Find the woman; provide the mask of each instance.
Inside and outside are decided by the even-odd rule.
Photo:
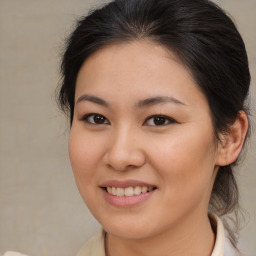
[[[227,227],[226,238],[222,222],[219,217],[237,210],[238,202],[238,193],[234,173],[234,167],[245,142],[249,127],[245,103],[248,94],[250,79],[247,56],[242,38],[230,18],[218,7],[208,0],[116,0],[94,11],[79,21],[76,28],[69,38],[62,62],[63,79],[59,95],[60,107],[69,111],[71,128],[70,132],[69,147],[70,158],[77,185],[82,197],[90,210],[103,227],[102,231],[81,249],[79,256],[154,255],[172,256],[191,255],[200,256],[239,255],[235,243],[235,234]]]

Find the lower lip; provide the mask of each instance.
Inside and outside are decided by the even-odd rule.
[[[155,194],[156,189],[146,193],[140,193],[142,194],[127,197],[125,196],[115,196],[108,193],[105,189],[106,188],[102,188],[104,196],[107,202],[111,204],[112,205],[119,207],[129,207],[137,205],[145,201],[150,197],[151,197],[154,192]]]

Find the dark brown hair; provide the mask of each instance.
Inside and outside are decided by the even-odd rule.
[[[217,140],[220,134],[228,133],[230,127],[235,121],[240,110],[247,112],[246,100],[248,93],[250,81],[250,74],[248,64],[248,60],[244,43],[235,25],[225,12],[209,0],[117,0],[109,3],[104,6],[89,13],[89,15],[80,19],[75,29],[68,39],[63,56],[61,70],[63,76],[58,97],[59,104],[64,111],[69,111],[71,126],[73,117],[75,88],[77,75],[83,62],[93,53],[109,44],[127,42],[135,40],[147,39],[162,45],[177,55],[184,65],[189,68],[198,86],[207,98],[211,111],[212,122]],[[210,209],[222,216],[238,209],[238,189],[234,174],[234,167],[237,162],[227,166],[221,166],[217,175],[210,200]]]

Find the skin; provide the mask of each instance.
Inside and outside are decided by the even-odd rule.
[[[190,73],[175,56],[164,48],[148,41],[136,41],[129,43],[110,45],[96,52],[87,59],[79,71],[76,87],[74,117],[70,133],[69,150],[72,167],[79,191],[91,212],[107,231],[106,254],[111,256],[140,255],[182,256],[187,255],[203,256],[211,255],[214,245],[215,237],[210,224],[207,213],[210,195],[219,166],[235,159],[241,150],[244,132],[239,133],[241,127],[246,130],[246,116],[236,123],[239,131],[233,132],[241,143],[234,149],[230,150],[216,141],[214,134],[207,100],[196,84]],[[147,200],[128,208],[113,206],[104,198],[101,185],[110,180],[125,181],[130,179],[151,184],[157,188]],[[158,102],[146,105],[141,103],[144,99],[167,96],[173,99],[166,102]],[[163,115],[169,117],[164,119],[164,125],[156,125],[151,115]],[[102,115],[103,124],[94,124],[94,116],[84,117],[92,112]],[[102,99],[96,101],[92,96]],[[230,148],[234,143],[227,144]]]

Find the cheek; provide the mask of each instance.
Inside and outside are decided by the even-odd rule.
[[[99,162],[98,160],[100,152],[97,146],[98,144],[96,140],[92,140],[92,136],[85,134],[82,130],[75,128],[77,127],[72,127],[70,132],[69,143],[69,154],[72,167],[73,171],[76,181],[78,187],[81,194],[84,194],[83,190],[89,189],[95,174],[95,170]]]
[[[155,145],[151,147],[152,149],[151,154],[152,162],[162,178],[166,191],[173,193],[182,197],[186,198],[195,193],[199,194],[209,190],[210,185],[212,181],[212,176],[215,164],[215,156],[214,137],[210,131],[201,129],[199,132],[197,127],[188,129],[184,129],[184,133],[179,130],[179,134],[174,134],[160,143],[155,142]]]

